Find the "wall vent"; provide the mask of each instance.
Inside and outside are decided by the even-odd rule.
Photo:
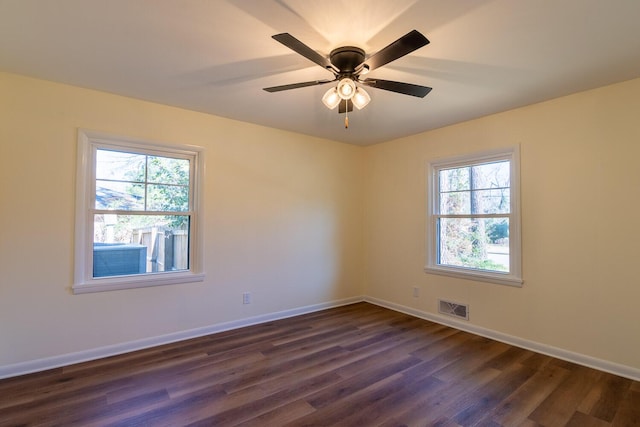
[[[469,320],[469,306],[462,304],[444,300],[438,300],[438,311],[443,314],[455,317],[466,320]]]

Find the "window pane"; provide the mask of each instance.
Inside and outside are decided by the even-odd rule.
[[[148,173],[147,182],[162,184],[189,185],[189,160],[154,156],[148,156]]]
[[[439,244],[439,265],[454,266],[488,271],[509,272],[509,218],[474,219],[468,218],[440,218],[438,222]]]
[[[439,175],[439,191],[442,192],[466,190],[470,190],[469,173],[469,167],[440,170]]]
[[[510,189],[497,189],[495,190],[485,190],[473,191],[471,194],[472,206],[471,213],[478,214],[485,214],[510,213]]]
[[[174,215],[170,216],[156,215],[129,215],[99,214],[94,216],[93,273],[93,277],[116,276],[157,272],[187,270],[189,266],[189,216]]]
[[[128,181],[143,182],[145,175],[145,155],[139,154],[105,150],[97,150],[96,155],[96,179],[124,181]]]
[[[135,184],[127,182],[117,182],[96,180],[95,209],[123,210],[144,210],[144,184]]]
[[[147,209],[151,211],[172,211],[183,212],[189,210],[189,191],[188,187],[169,185],[153,185],[149,184],[147,190]]]
[[[452,214],[470,214],[470,192],[466,191],[460,192],[441,193],[440,197],[440,213],[445,215]]]
[[[472,188],[475,190],[481,189],[502,188],[506,188],[510,186],[510,161],[501,161],[499,162],[491,163],[473,166],[471,169],[471,174]]]
[[[447,215],[456,214],[487,214],[510,213],[510,160],[444,170],[439,171],[439,186],[440,198],[439,213]]]

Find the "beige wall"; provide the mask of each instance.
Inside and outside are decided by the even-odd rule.
[[[213,116],[9,74],[0,74],[0,255],[0,366],[93,349],[266,314],[362,295],[362,148],[219,118]],[[206,281],[199,283],[79,295],[72,295],[76,137],[78,127],[149,140],[204,146],[206,159],[204,240]],[[242,305],[242,292],[252,292],[252,305]]]
[[[471,325],[635,368],[640,368],[640,278],[636,270],[640,257],[640,80],[635,80],[503,113],[366,148],[365,199],[366,295],[424,313],[437,314],[437,299],[442,298],[470,304]],[[426,166],[431,159],[517,144],[521,146],[521,184],[524,287],[518,288],[426,274],[422,271],[425,264]],[[420,287],[420,297],[412,297],[413,286]]]
[[[640,220],[640,167],[640,79],[365,148],[337,143],[89,90],[0,73],[0,367],[53,357],[363,295],[435,315],[437,297],[470,304],[471,325],[639,369],[640,287],[635,265],[640,257]],[[76,132],[79,127],[137,138],[204,146],[206,158],[205,200],[205,282],[72,296]],[[521,147],[524,287],[516,288],[425,274],[425,172],[429,159],[517,144]],[[253,304],[241,305],[243,291],[252,291]],[[412,298],[412,287],[420,287],[420,297]]]

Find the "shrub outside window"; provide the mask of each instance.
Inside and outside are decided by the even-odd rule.
[[[522,284],[520,265],[519,174],[518,165],[518,148],[503,150],[439,160],[429,164],[428,217],[427,237],[428,243],[428,255],[426,272],[519,286]]]
[[[197,234],[199,213],[197,209],[201,153],[192,147],[163,145],[80,130],[78,148],[76,243],[76,260],[74,293],[79,293],[197,281],[203,280]]]

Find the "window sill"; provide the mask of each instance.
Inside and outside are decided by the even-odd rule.
[[[73,284],[72,290],[74,294],[79,294],[119,290],[178,284],[200,282],[204,281],[205,275],[202,273],[179,272],[177,273],[146,274],[141,277],[135,276],[126,276],[94,279],[86,282]]]
[[[502,273],[493,273],[474,270],[469,269],[428,266],[424,268],[425,273],[441,275],[471,280],[479,281],[516,287],[522,287],[524,282],[522,278]]]

